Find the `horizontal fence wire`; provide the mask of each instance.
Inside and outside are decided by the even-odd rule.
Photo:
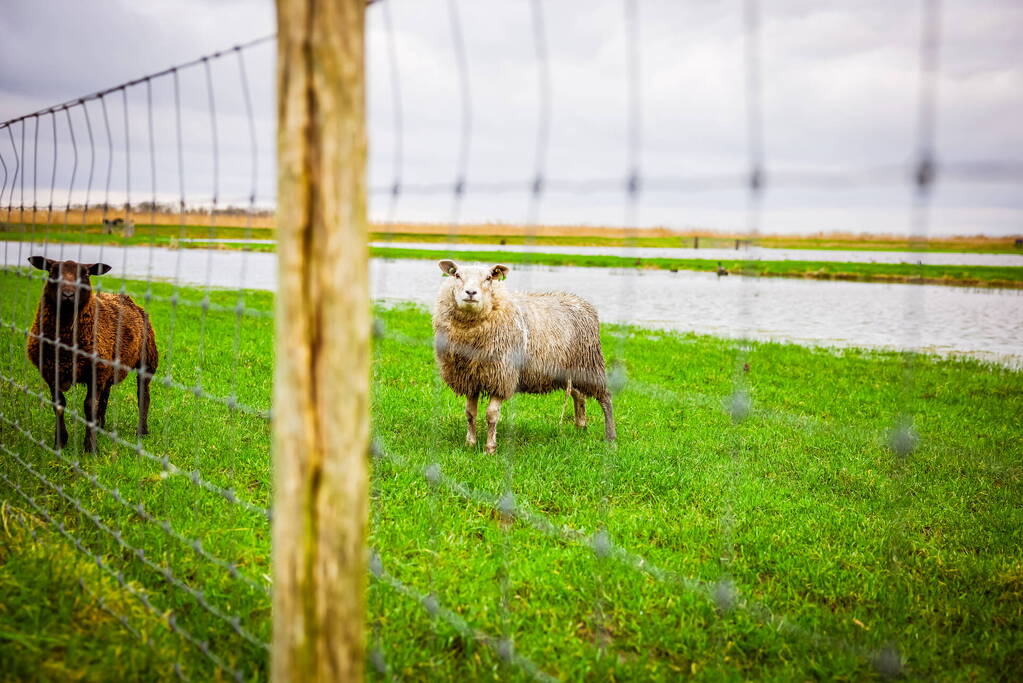
[[[745,189],[749,182],[748,172],[737,171],[732,173],[712,173],[683,176],[631,175],[624,177],[564,178],[542,178],[541,194],[605,195],[626,190],[633,185],[642,186],[644,192],[670,194]],[[888,187],[915,181],[918,170],[914,163],[857,168],[788,170],[761,168],[760,187],[775,189],[812,189],[838,191],[877,187]],[[1023,163],[1006,160],[980,160],[973,162],[934,162],[934,173],[949,181],[983,184],[1010,184],[1023,182]],[[469,186],[465,180],[462,185],[447,183],[402,183],[396,195],[424,196],[450,195],[454,192],[477,195],[537,194],[537,180],[510,179],[473,181]],[[374,185],[368,190],[371,195],[395,195],[395,185]]]
[[[539,681],[553,681],[557,679],[544,672],[533,662],[517,653],[511,640],[497,638],[471,626],[460,614],[440,604],[434,595],[421,592],[403,583],[385,569],[381,556],[375,550],[370,550],[369,569],[372,577],[390,588],[397,593],[420,604],[429,615],[439,618],[462,636],[472,641],[481,643],[493,651],[503,661],[528,675],[531,679]],[[381,659],[378,667],[383,674],[386,668]]]
[[[48,509],[40,504],[4,472],[0,471],[0,477],[15,491],[51,526],[67,539],[102,571],[114,579],[121,588],[136,599],[150,612],[166,624],[169,629],[176,633],[208,659],[217,669],[229,675],[235,680],[240,681],[244,679],[243,671],[232,669],[217,655],[211,651],[208,641],[201,640],[180,626],[171,614],[165,618],[163,611],[154,606],[146,593],[141,591],[126,580],[123,572],[116,571],[104,559],[87,548],[80,539],[70,533],[64,523],[55,519]],[[11,453],[5,448],[5,452]]]

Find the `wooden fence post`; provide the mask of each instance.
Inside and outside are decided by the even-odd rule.
[[[365,180],[364,0],[277,0],[278,168],[277,217],[279,276],[276,310],[276,365],[274,395],[273,641],[270,671],[275,682],[360,681],[363,675],[369,425],[370,322]]]

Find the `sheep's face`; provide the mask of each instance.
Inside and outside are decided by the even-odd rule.
[[[84,307],[88,301],[91,293],[91,283],[90,276],[104,274],[110,270],[111,266],[102,263],[84,264],[71,261],[57,261],[39,256],[34,256],[27,259],[35,268],[46,271],[48,275],[43,295],[50,306],[58,307],[62,315],[77,315]]]
[[[461,312],[474,315],[488,313],[493,307],[493,294],[498,282],[504,279],[509,271],[508,267],[500,264],[488,267],[459,265],[449,260],[438,261],[441,272],[451,279],[444,285],[454,304]]]

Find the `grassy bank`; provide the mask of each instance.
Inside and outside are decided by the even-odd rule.
[[[900,658],[908,678],[1009,679],[1023,670],[1023,465],[1020,452],[1023,374],[970,361],[918,358],[907,395],[901,355],[756,343],[747,354],[752,416],[736,426],[721,407],[732,393],[736,344],[722,339],[609,326],[602,330],[606,354],[623,360],[628,380],[616,395],[618,447],[604,445],[596,424],[583,434],[559,419],[563,396],[518,396],[505,406],[497,458],[464,446],[463,404],[435,378],[428,314],[411,306],[380,310],[373,366],[373,422],[381,455],[373,463],[371,544],[380,551],[383,568],[408,591],[430,595],[483,633],[514,637],[515,652],[558,678],[603,680],[864,678]],[[182,581],[201,590],[211,606],[240,617],[239,626],[259,639],[269,638],[269,537],[266,519],[135,453],[133,386],[113,390],[107,424],[128,444],[101,437],[98,455],[81,453],[82,426],[75,421],[65,461],[34,444],[52,437],[52,412],[23,390],[42,391],[42,382],[24,355],[24,332],[31,320],[41,283],[5,270],[0,275],[0,409],[1,471],[153,603],[152,614],[57,532],[35,525],[41,514],[10,484],[0,479],[0,495],[23,521],[0,532],[0,645],[8,672],[37,672],[41,664],[97,679],[170,678],[176,661],[195,680],[210,680],[217,674],[207,657],[164,627],[169,617],[250,679],[266,676],[265,654],[79,513],[69,496]],[[258,413],[269,408],[272,370],[272,295],[243,292],[247,315],[237,318],[238,293],[199,291],[153,283],[148,305],[162,354],[145,450],[259,507],[270,504],[269,422]],[[368,638],[396,677],[415,680],[524,679],[524,675],[483,644],[385,583],[370,582]],[[884,446],[906,394],[920,440],[915,453],[901,461]],[[96,487],[89,476],[215,556],[236,563],[243,582]],[[72,588],[77,578],[155,644],[143,655],[138,639]],[[519,515],[514,522],[494,510],[508,478]],[[590,533],[606,526],[611,554],[599,557],[586,545]],[[9,453],[8,449],[62,489],[51,489]],[[422,474],[434,462],[444,476],[435,487]],[[142,303],[149,284],[126,282]],[[551,521],[553,535],[534,528],[539,515]],[[637,555],[662,573],[636,571]],[[69,394],[69,408],[81,407],[81,388]],[[227,408],[231,396],[257,414]],[[68,569],[42,572],[47,557]],[[117,289],[122,282],[103,276],[104,287]]]
[[[932,284],[981,287],[1023,288],[1023,267],[890,264],[807,261],[760,261],[659,258],[630,258],[621,256],[526,253],[491,251],[459,251],[389,248],[372,248],[372,255],[378,257],[431,259],[454,258],[460,260],[511,264],[522,263],[540,265],[583,267],[632,268],[717,272],[719,265],[729,273],[761,276],[875,282]]]
[[[626,236],[622,229],[579,226],[437,225],[376,223],[371,226],[371,239],[375,241],[503,245],[627,247],[672,248],[734,248],[738,242],[760,247],[782,249],[1023,254],[1014,237],[965,237],[937,238],[915,241],[889,236],[841,235],[819,236],[792,236],[762,235],[754,238],[705,232],[672,233],[666,230],[638,230]],[[52,241],[116,244],[166,244],[180,237],[203,239],[274,239],[276,230],[260,216],[247,226],[245,216],[220,216],[214,225],[195,224],[196,216],[189,215],[189,223],[181,227],[172,215],[162,216],[160,224],[150,225],[143,213],[137,221],[135,237],[125,238],[118,234],[105,234],[100,222],[60,221],[51,224],[0,222],[0,239],[39,240],[44,235]]]

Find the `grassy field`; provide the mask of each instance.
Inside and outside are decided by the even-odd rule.
[[[1018,678],[1023,662],[1023,373],[976,362],[917,357],[907,385],[903,356],[756,342],[745,357],[753,413],[736,426],[723,408],[734,388],[737,342],[608,325],[603,331],[606,355],[623,363],[627,379],[615,397],[620,442],[608,447],[596,425],[579,434],[561,415],[563,396],[518,397],[506,404],[497,457],[464,446],[463,403],[438,383],[433,365],[429,316],[417,308],[380,309],[373,368],[373,420],[379,455],[373,461],[371,537],[389,581],[370,581],[368,638],[390,675],[413,680],[526,679],[527,675],[487,647],[481,635],[514,637],[514,653],[554,676],[574,680],[861,679],[900,667],[907,677],[943,680]],[[98,455],[81,453],[82,425],[73,419],[72,442],[61,458],[46,450],[53,428],[52,411],[34,395],[45,389],[22,349],[41,283],[9,269],[0,273],[0,514],[0,678],[170,679],[176,662],[195,681],[222,677],[202,649],[167,629],[169,621],[249,680],[266,676],[266,654],[213,612],[239,616],[236,626],[257,641],[269,638],[269,532],[262,509],[271,502],[268,410],[272,375],[272,294],[210,291],[123,282],[150,313],[162,352],[148,435],[137,452],[133,384],[113,390],[107,426],[118,438],[101,438]],[[891,454],[887,436],[903,407],[914,414],[919,447],[904,460]],[[496,511],[507,481],[515,493],[514,515]],[[192,483],[193,472],[212,488],[229,489],[251,509]],[[202,602],[159,573],[165,566],[180,583],[202,591]],[[431,615],[417,599],[429,594],[444,608]],[[85,553],[45,519],[57,519]],[[69,394],[69,407],[80,409],[82,388]],[[103,287],[118,289],[122,281],[104,276]],[[479,634],[450,625],[457,616]],[[235,564],[238,577],[209,557]]]

